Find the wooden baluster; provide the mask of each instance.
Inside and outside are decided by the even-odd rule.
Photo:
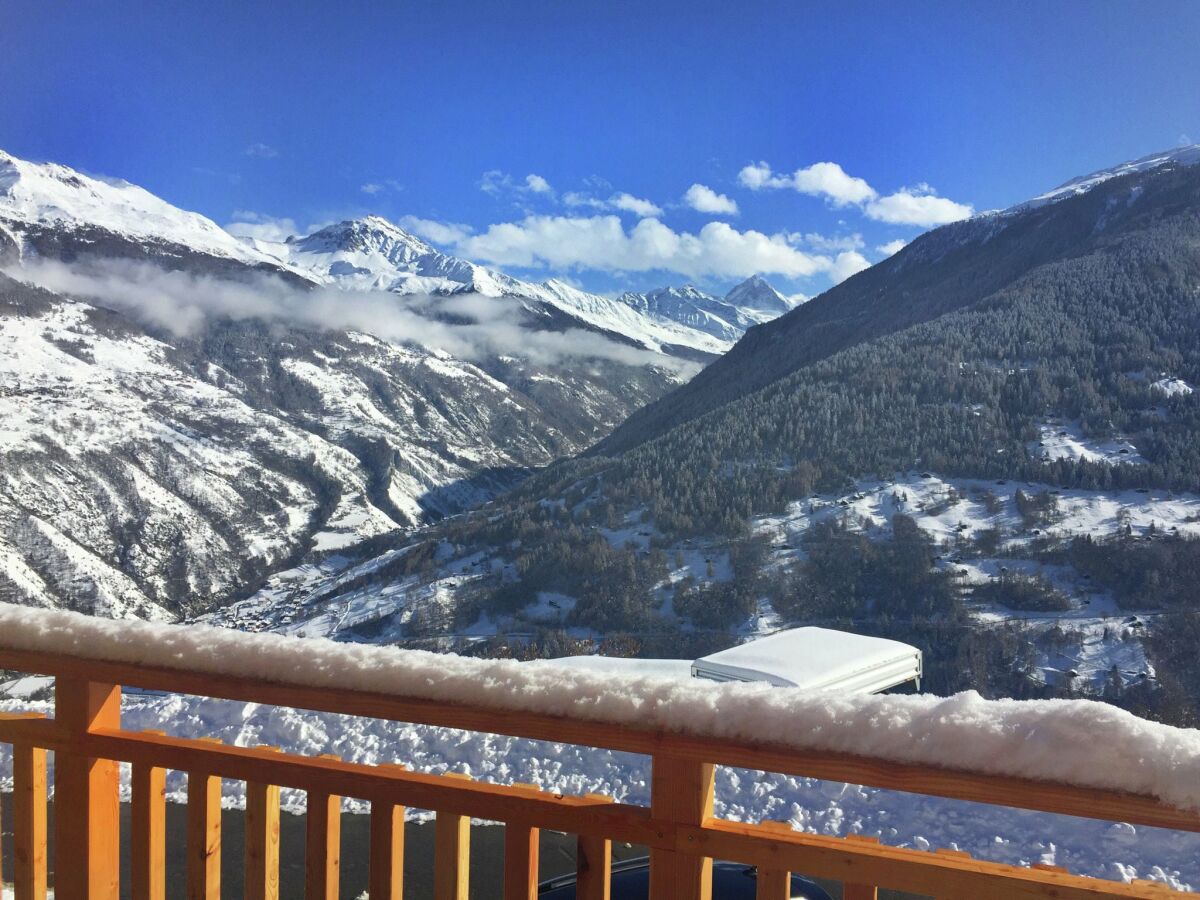
[[[504,900],[536,900],[539,879],[540,829],[513,823],[505,825]]]
[[[576,897],[580,900],[609,900],[611,880],[611,841],[600,837],[580,835],[577,840],[577,876]]]
[[[714,767],[710,764],[655,754],[652,761],[651,807],[654,819],[685,825],[700,825],[712,817],[714,793]],[[653,848],[650,852],[650,900],[712,900],[712,858]]]
[[[341,797],[321,792],[309,792],[307,797],[306,820],[306,869],[305,900],[338,900],[340,869],[340,848]]]
[[[434,900],[467,900],[469,887],[470,818],[466,816],[437,812],[435,823],[435,861]]]
[[[55,755],[55,893],[57,900],[119,900],[119,834],[120,830],[119,767],[115,761],[92,758],[63,749]],[[83,741],[88,731],[120,728],[120,686],[59,676],[55,681],[55,722],[70,739]]]
[[[371,806],[369,874],[369,896],[374,900],[403,900],[403,882],[405,807],[388,803],[373,802]]]
[[[13,775],[14,892],[15,900],[45,900],[47,885],[47,798],[46,753],[44,749],[26,745],[15,745],[13,749]]]
[[[756,872],[756,900],[788,900],[791,896],[791,871],[759,866]],[[768,821],[761,822],[759,826],[762,830],[780,832],[790,835],[794,830],[789,821]]]
[[[220,900],[221,848],[221,778],[203,772],[188,772],[187,847],[186,859],[188,900]]]
[[[244,894],[245,900],[278,900],[279,892],[280,804],[280,790],[279,786],[250,782],[246,783],[245,838],[245,881]],[[268,750],[279,752],[279,747],[262,747]]]
[[[877,900],[878,891],[876,886],[857,883],[846,882],[843,886],[843,900]],[[879,845],[880,841],[877,837],[861,835],[847,835],[845,839],[851,842]]]
[[[536,900],[539,878],[540,846],[540,829],[519,823],[505,823],[504,900]],[[536,793],[541,790],[537,785],[516,783],[511,787]]]
[[[470,817],[437,811],[435,822],[435,851],[434,900],[468,900],[469,884]],[[457,773],[447,773],[442,777],[471,780],[469,776]]]
[[[785,870],[769,869],[758,867],[756,877],[756,900],[790,900],[791,894],[791,873]]]
[[[131,900],[165,900],[166,877],[165,868],[165,813],[166,769],[134,762],[131,775],[132,806],[131,813]],[[148,732],[159,734],[164,732]]]

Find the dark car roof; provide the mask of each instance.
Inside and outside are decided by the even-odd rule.
[[[713,900],[754,900],[756,893],[756,869],[742,864],[715,860],[713,867]],[[649,900],[649,859],[642,857],[613,863],[611,870],[611,900]],[[572,873],[545,881],[539,887],[539,900],[575,900],[576,876]],[[792,875],[792,900],[831,900],[830,895],[818,885],[800,876]]]

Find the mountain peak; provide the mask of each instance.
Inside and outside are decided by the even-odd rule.
[[[793,305],[767,281],[759,275],[753,275],[730,290],[724,298],[726,303],[737,307],[775,313],[787,312]]]

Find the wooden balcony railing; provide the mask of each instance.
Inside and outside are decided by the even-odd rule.
[[[55,831],[54,889],[59,900],[115,900],[119,895],[119,761],[132,766],[131,888],[133,900],[159,900],[165,896],[165,769],[187,772],[187,896],[215,900],[220,897],[220,780],[246,781],[245,897],[261,900],[278,896],[280,786],[307,792],[306,888],[308,899],[337,897],[340,842],[340,797],[368,800],[371,808],[369,893],[372,900],[400,900],[405,807],[435,811],[434,896],[440,900],[467,898],[470,817],[505,823],[504,892],[508,900],[531,900],[537,893],[539,827],[578,834],[579,898],[608,898],[611,840],[648,846],[651,854],[651,897],[709,898],[713,857],[758,866],[758,896],[764,900],[788,898],[790,871],[844,882],[846,900],[867,900],[882,886],[936,898],[1161,898],[1170,889],[1152,882],[1121,883],[1083,877],[1053,867],[1016,867],[973,858],[958,852],[900,849],[865,838],[838,838],[795,832],[785,823],[744,824],[713,818],[714,765],[730,765],[964,800],[1199,832],[1200,816],[1164,805],[1150,797],[826,753],[811,753],[727,740],[702,740],[660,731],[367,692],[313,687],[38,652],[0,649],[0,667],[55,677],[55,716],[9,715],[0,719],[0,741],[13,745],[15,868],[11,875],[18,900],[41,900],[47,888],[47,750],[55,753]],[[329,757],[308,757],[120,728],[120,685],[465,729],[649,754],[653,762],[650,806],[620,804],[603,795],[568,796],[521,785],[500,786],[460,776],[420,774],[398,765],[365,766]]]

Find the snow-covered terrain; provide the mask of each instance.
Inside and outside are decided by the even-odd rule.
[[[1070,567],[1045,564],[1023,556],[1035,541],[1050,537],[1114,534],[1126,528],[1135,536],[1153,531],[1200,537],[1200,496],[1159,490],[1094,491],[1057,489],[1043,484],[944,478],[928,473],[914,473],[894,481],[861,481],[853,492],[815,496],[792,504],[784,515],[756,519],[756,530],[772,539],[775,567],[803,557],[802,540],[815,523],[841,518],[878,540],[890,534],[892,515],[909,514],[940,550],[937,566],[954,574],[963,587],[981,584],[1013,572],[1039,576],[1065,593],[1072,607],[1060,612],[1026,612],[977,603],[973,610],[981,624],[1017,620],[1031,627],[1035,636],[1052,630],[1065,632],[1067,639],[1041,651],[1040,669],[1044,680],[1055,682],[1068,673],[1079,684],[1101,689],[1115,666],[1126,684],[1155,675],[1142,647],[1142,630],[1157,612],[1119,609],[1110,595],[1096,589]],[[1046,523],[1027,525],[1016,506],[1017,491],[1030,496],[1046,493],[1053,498],[1054,508]],[[994,530],[999,534],[998,556],[982,558],[963,550],[984,532]]]

